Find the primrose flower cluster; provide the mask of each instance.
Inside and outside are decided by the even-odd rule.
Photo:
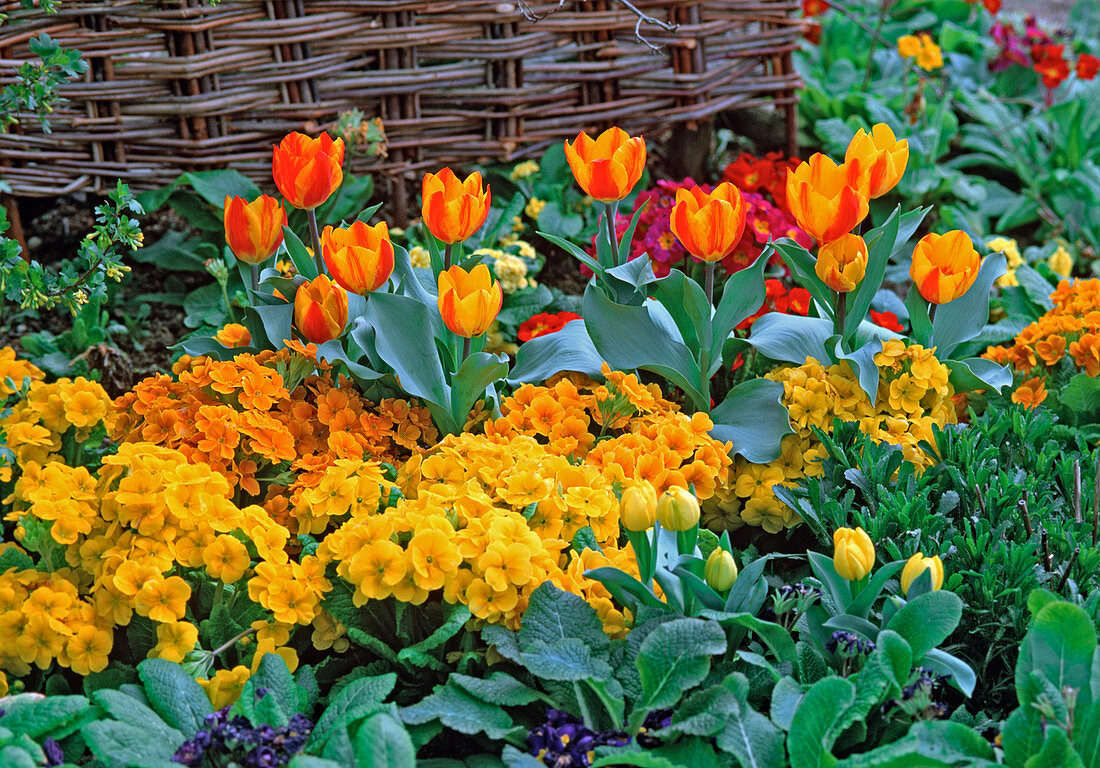
[[[781,457],[766,464],[753,464],[738,455],[732,467],[729,488],[702,506],[705,521],[713,530],[735,529],[745,524],[760,526],[773,533],[800,523],[800,517],[775,497],[773,487],[819,473],[827,451],[813,435],[811,426],[831,435],[835,419],[859,423],[861,430],[876,440],[901,446],[905,458],[919,467],[928,467],[932,461],[919,447],[920,442],[933,440],[932,426],[953,423],[957,419],[946,367],[935,358],[933,350],[888,339],[874,359],[881,373],[876,401],[872,404],[846,363],[824,366],[812,358],[801,366],[779,368],[766,376],[784,385],[783,401],[788,408],[795,434],[783,437]]]
[[[1011,344],[990,347],[982,354],[985,358],[1012,366],[1023,379],[1012,394],[1013,401],[1033,409],[1047,398],[1046,382],[1056,371],[1068,369],[1073,372],[1083,372],[1092,378],[1100,374],[1100,279],[1071,281],[1063,280],[1050,297],[1054,306],[1041,317],[1020,331]]]

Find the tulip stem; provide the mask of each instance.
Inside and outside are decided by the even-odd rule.
[[[608,239],[611,251],[611,258],[612,266],[618,266],[618,245],[615,230],[615,223],[617,203],[604,202],[605,216],[605,220],[607,225],[608,235]]]
[[[252,289],[254,293],[258,292],[259,280],[259,264],[250,264],[251,271],[251,281]]]
[[[444,250],[444,260],[443,265],[444,271],[448,270],[451,266],[453,243],[446,243]]]
[[[709,307],[713,307],[714,280],[715,272],[715,263],[707,261],[705,265],[705,291]]]
[[[463,344],[462,357],[459,362],[459,366],[463,362],[469,357],[471,350],[471,345],[472,339],[469,337],[463,337]]]
[[[930,323],[934,323],[935,318],[937,310],[939,305],[931,302],[929,309],[929,319]]]
[[[835,332],[843,336],[845,330],[845,326],[847,311],[847,292],[837,292],[836,314],[835,323]]]
[[[315,262],[319,275],[325,273],[323,258],[321,248],[315,209],[307,209],[307,216],[309,225]]]

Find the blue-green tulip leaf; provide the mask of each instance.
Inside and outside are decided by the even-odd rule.
[[[702,341],[709,340],[711,309],[703,289],[699,284],[677,269],[673,269],[667,276],[656,281],[650,289],[652,296],[666,310],[676,326],[682,339],[693,354],[698,355]]]
[[[820,307],[824,308],[830,320],[835,312],[835,292],[831,289],[816,275],[816,260],[809,251],[792,240],[784,238],[771,244],[781,255],[785,264],[789,267],[797,283],[807,289]]]
[[[510,384],[531,383],[541,383],[557,373],[564,371],[576,371],[597,379],[602,378],[601,369],[603,360],[589,337],[584,320],[572,320],[557,332],[534,338],[522,344],[516,356],[516,363],[509,378]]]
[[[835,362],[825,344],[833,334],[833,322],[828,319],[769,312],[753,322],[748,343],[767,357],[775,360],[802,365],[811,357],[824,364]]]
[[[719,440],[732,442],[732,452],[743,456],[750,462],[761,464],[772,461],[780,455],[782,437],[792,433],[787,409],[782,402],[784,390],[782,383],[760,378],[743,382],[730,390],[723,402],[713,409],[710,414],[714,424],[710,434]]]
[[[720,352],[727,339],[737,326],[756,311],[763,305],[766,295],[763,273],[770,258],[770,249],[766,250],[749,266],[730,275],[724,286],[722,296],[715,311],[711,324],[710,346],[711,350],[711,376],[722,362]]]
[[[466,357],[451,380],[451,400],[452,414],[456,424],[465,425],[470,411],[476,401],[485,394],[487,389],[495,382],[504,379],[508,373],[508,364],[506,358],[485,352],[478,352]]]
[[[967,358],[963,360],[942,360],[949,371],[949,379],[956,391],[970,391],[989,388],[999,391],[1012,384],[1013,375],[1010,369],[1003,365],[983,358]]]
[[[992,286],[995,280],[1005,273],[1007,262],[1003,253],[998,252],[987,257],[982,264],[975,282],[965,294],[955,300],[938,306],[933,323],[932,341],[937,350],[937,357],[942,360],[948,358],[953,350],[961,343],[977,336],[987,324],[989,317],[989,303]]]

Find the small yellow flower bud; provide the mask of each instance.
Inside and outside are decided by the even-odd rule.
[[[700,517],[700,507],[697,498],[688,490],[680,486],[673,486],[660,496],[657,506],[657,517],[663,527],[673,531],[685,531],[689,530],[698,524]]]
[[[627,488],[623,491],[620,504],[620,519],[623,527],[628,531],[645,531],[653,527],[657,512],[657,499],[656,492],[651,483],[643,482]]]
[[[733,586],[738,576],[738,568],[733,555],[721,547],[717,547],[708,557],[704,569],[704,575],[707,585],[719,592],[726,592]]]
[[[931,570],[931,583],[933,591],[938,590],[942,587],[944,576],[943,564],[939,556],[924,557],[922,552],[918,552],[908,560],[902,571],[900,581],[903,594],[907,595],[912,583],[926,570]]]

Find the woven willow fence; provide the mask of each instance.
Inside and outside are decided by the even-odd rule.
[[[441,164],[537,156],[549,143],[616,123],[634,133],[705,121],[726,110],[769,104],[792,111],[797,80],[789,61],[799,30],[794,14],[798,0],[635,1],[640,11],[680,26],[673,33],[643,24],[642,35],[663,50],[657,56],[635,38],[636,16],[615,0],[528,2],[524,8],[509,2],[382,0],[221,0],[63,0],[56,16],[21,10],[18,0],[0,0],[0,10],[11,18],[0,30],[0,85],[29,54],[27,40],[41,32],[82,51],[90,66],[83,80],[62,90],[70,101],[51,117],[52,133],[42,133],[32,115],[0,138],[0,174],[20,196],[49,196],[80,190],[101,192],[121,178],[139,190],[167,184],[181,172],[231,166],[259,180],[270,180],[271,146],[290,130],[317,132],[332,125],[340,113],[353,108],[382,119],[389,144],[387,157],[353,157],[351,168],[410,179]],[[523,11],[546,16],[533,22]]]

